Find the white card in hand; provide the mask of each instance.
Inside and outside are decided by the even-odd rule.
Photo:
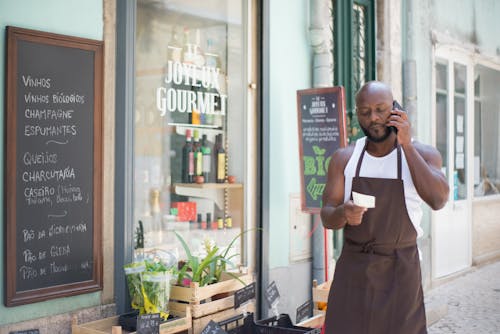
[[[359,193],[353,191],[352,193],[353,199],[354,204],[367,208],[374,208],[375,206],[375,196],[368,195]]]

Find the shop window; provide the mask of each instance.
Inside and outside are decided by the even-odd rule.
[[[448,61],[444,59],[438,59],[435,65],[436,87],[436,146],[442,157],[443,162],[442,167],[443,171],[450,181],[453,186],[452,198],[455,200],[463,200],[467,198],[467,118],[467,67],[457,62]]]
[[[499,140],[500,136],[500,96],[498,93],[498,84],[500,81],[500,71],[481,65],[476,65],[474,69],[474,119],[475,123],[474,144],[474,195],[478,197],[499,194],[500,192],[500,144]]]
[[[447,151],[448,144],[448,105],[447,101],[448,97],[447,70],[447,63],[436,63],[436,128],[440,130],[436,132],[436,146],[442,157],[443,164],[442,168],[445,175],[449,175],[448,164],[448,149]]]
[[[456,200],[464,199],[467,198],[466,176],[467,164],[467,147],[466,143],[467,133],[466,93],[466,86],[467,82],[466,71],[466,66],[455,62],[453,66],[454,70],[454,91],[453,95],[454,119],[454,138],[455,142],[454,159],[454,183],[455,191],[454,196]]]
[[[158,1],[138,0],[135,43],[135,100],[133,160],[134,164],[133,205],[135,257],[161,257],[182,259],[186,256],[175,232],[182,236],[193,254],[203,256],[208,242],[224,249],[236,237],[230,253],[241,255],[240,232],[245,229],[243,199],[243,182],[246,165],[245,156],[245,117],[246,96],[245,29],[243,1],[225,0]],[[231,259],[238,264],[239,256]]]

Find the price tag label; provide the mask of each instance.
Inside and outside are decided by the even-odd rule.
[[[270,307],[272,307],[274,306],[278,303],[280,295],[277,287],[275,281],[272,281],[266,289],[266,299]]]
[[[137,320],[137,333],[140,334],[159,334],[160,321],[160,316],[159,312],[154,314],[148,314],[140,315]]]
[[[211,320],[207,325],[201,332],[200,334],[227,334],[227,332],[222,329],[218,324]]]
[[[296,323],[298,323],[302,321],[311,317],[312,315],[313,307],[313,303],[311,299],[298,307],[296,311]]]
[[[250,284],[239,290],[235,292],[234,297],[234,307],[235,309],[239,307],[245,303],[255,298],[256,294],[256,283],[254,282]]]

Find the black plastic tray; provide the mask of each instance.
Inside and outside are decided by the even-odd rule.
[[[221,328],[225,330],[229,334],[320,334],[320,329],[294,326],[290,318],[287,314],[282,314],[278,317],[272,317],[255,322],[251,313],[245,317],[244,315],[239,315],[218,323]]]

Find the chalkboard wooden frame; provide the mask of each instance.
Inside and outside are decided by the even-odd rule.
[[[103,105],[103,41],[88,39],[32,30],[7,26],[6,99],[6,142],[5,183],[6,187],[5,198],[6,211],[5,238],[6,249],[5,256],[5,270],[6,285],[5,306],[14,306],[102,290],[103,275],[102,262],[102,161],[103,149],[102,145],[103,129],[102,111]],[[92,255],[90,267],[91,271],[91,280],[73,281],[67,284],[53,285],[36,289],[19,291],[16,280],[17,260],[17,253],[22,251],[16,244],[17,223],[16,210],[17,206],[16,193],[23,190],[16,188],[17,169],[19,168],[17,161],[17,132],[23,130],[17,128],[18,124],[17,116],[23,111],[18,109],[17,101],[18,97],[17,84],[18,78],[18,45],[20,41],[29,42],[42,46],[56,46],[90,53],[93,58],[93,83],[93,100],[91,104],[93,112],[91,126],[93,126],[92,169],[91,173],[92,193],[88,194],[91,199],[92,207],[91,211],[92,223],[92,245],[89,251]],[[29,60],[37,62],[37,54],[32,54]]]
[[[329,157],[339,148],[347,146],[346,125],[345,96],[344,87],[340,86],[318,88],[299,90],[297,92],[297,108],[298,130],[300,168],[301,188],[301,210],[308,213],[319,214],[321,209],[321,194],[314,200],[312,205],[308,203],[308,199],[306,193],[307,189],[304,162],[304,146],[305,146],[303,134],[303,118],[304,107],[303,100],[307,98],[320,97],[324,100],[328,100],[336,104],[333,109],[331,105],[326,106],[326,114],[320,116],[323,118],[327,117],[334,118],[338,130],[339,140],[327,146],[318,144],[323,149],[326,151],[322,161],[326,162]],[[326,174],[319,177],[326,184],[327,166],[323,166],[322,170]],[[318,123],[320,127],[322,123]]]

